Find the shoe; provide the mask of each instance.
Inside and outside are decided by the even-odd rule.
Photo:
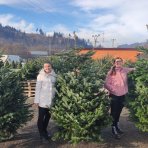
[[[49,140],[45,137],[41,136],[40,139],[41,143],[44,144],[49,144]]]
[[[51,134],[49,132],[45,131],[45,135],[49,138],[51,138]]]
[[[49,132],[48,134],[48,138],[51,138],[51,134]]]
[[[124,134],[124,132],[118,127],[116,127],[116,129],[119,135],[120,134]]]
[[[115,125],[117,133],[119,134],[123,134],[124,132],[123,131],[119,126],[119,121],[116,126]]]
[[[114,137],[116,139],[120,140],[121,138],[119,134],[115,134]]]
[[[121,138],[117,131],[115,126],[112,126],[112,133],[115,139],[120,139]]]

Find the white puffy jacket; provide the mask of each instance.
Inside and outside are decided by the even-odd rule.
[[[50,108],[52,104],[52,100],[53,100],[55,94],[55,90],[54,86],[56,79],[56,75],[54,71],[52,69],[52,72],[48,74],[44,72],[44,69],[43,69],[39,72],[39,76],[38,74],[37,79],[35,92],[35,96],[34,103],[38,103],[40,107],[46,108]]]

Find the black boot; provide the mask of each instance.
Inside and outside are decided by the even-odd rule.
[[[48,144],[49,142],[49,140],[43,136],[40,136],[40,142],[43,144]]]
[[[50,137],[51,139],[51,134],[46,130],[45,129],[45,133],[49,139]]]
[[[115,139],[120,139],[121,138],[117,131],[115,126],[112,126],[112,133]]]
[[[117,133],[119,134],[123,134],[124,132],[123,131],[119,126],[119,121],[116,126],[115,125]]]
[[[40,136],[40,142],[43,144],[48,144],[49,142],[49,140],[47,136],[43,134],[41,135]]]

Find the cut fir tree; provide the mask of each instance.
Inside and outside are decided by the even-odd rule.
[[[26,99],[23,94],[22,83],[21,85],[20,79],[17,74],[16,72],[12,72],[11,70],[6,67],[2,66],[1,68],[0,66],[0,141],[11,139],[17,131],[17,129],[23,125],[29,120],[30,120],[31,114],[30,110],[29,109],[29,105],[25,103]]]
[[[66,73],[62,73],[58,76],[57,81],[56,89],[57,89],[56,97],[52,111],[53,118],[59,127],[59,131],[55,135],[54,139],[62,138],[62,139],[71,141],[73,143],[77,143],[81,141],[98,141],[102,140],[101,137],[101,130],[105,127],[110,123],[109,106],[109,102],[107,94],[102,90],[103,86],[103,82],[102,77],[104,70],[99,67],[101,63],[97,62],[97,65],[93,60],[87,59],[80,63],[78,69],[70,71]],[[102,68],[106,68],[105,66]]]

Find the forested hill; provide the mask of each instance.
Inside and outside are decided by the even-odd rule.
[[[118,48],[131,48],[142,47],[140,46],[147,48],[148,48],[148,41],[140,43],[127,44],[119,45]]]
[[[65,38],[63,34],[58,32],[54,32],[53,36],[46,36],[44,32],[40,29],[38,29],[38,33],[26,33],[9,26],[2,26],[0,23],[0,50],[2,50],[7,54],[26,54],[30,52],[31,51],[48,51],[50,47],[51,48],[53,52],[59,52],[62,50],[72,48],[76,46],[79,47],[88,47],[87,42],[86,40],[78,38],[77,36],[76,41],[76,43],[73,37],[69,34],[69,36]]]

